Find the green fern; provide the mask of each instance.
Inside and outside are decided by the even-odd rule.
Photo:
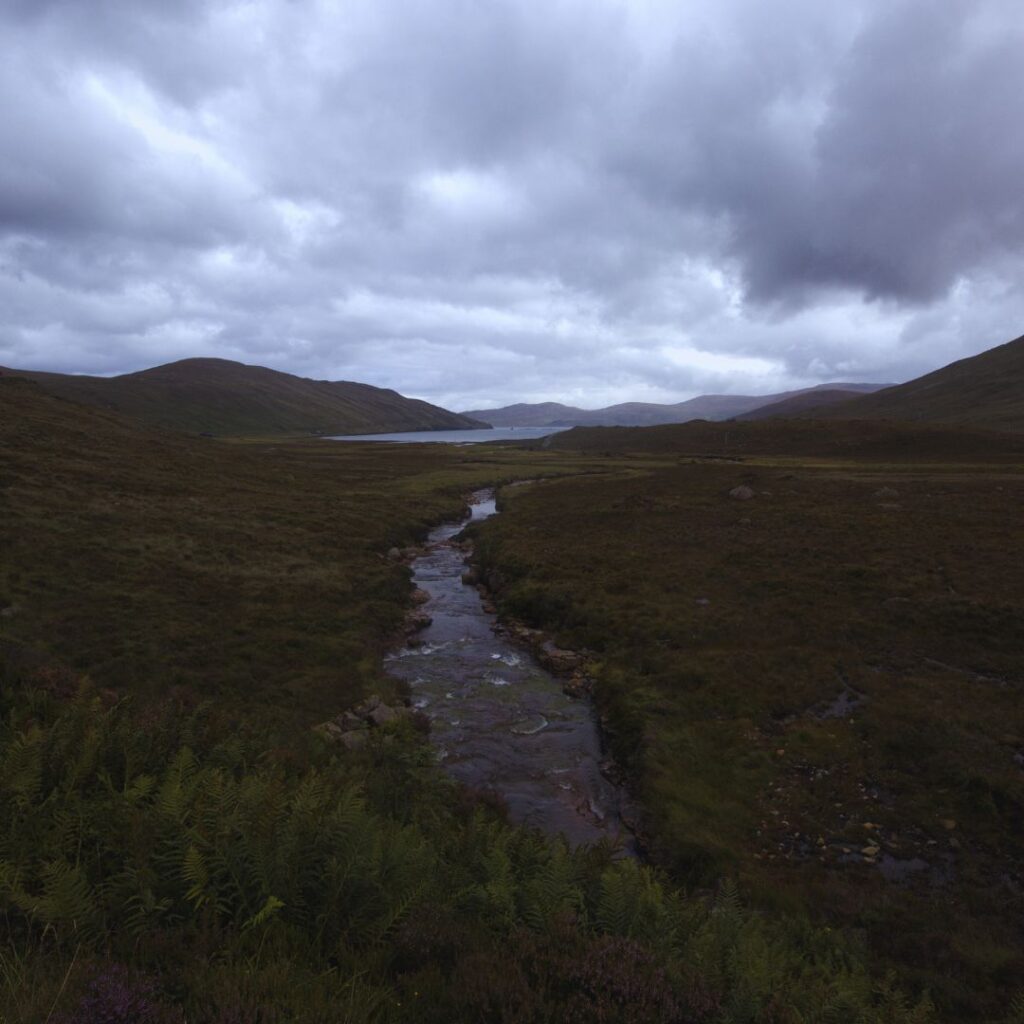
[[[485,854],[481,859],[485,874],[485,880],[470,887],[464,894],[464,899],[467,904],[474,907],[478,913],[491,917],[507,926],[511,926],[517,919],[516,896],[516,887],[511,861],[504,845],[497,845],[494,849]]]
[[[82,869],[65,861],[52,861],[43,867],[41,874],[43,890],[42,894],[23,906],[38,921],[53,928],[62,938],[74,933],[90,937],[101,930],[100,916],[92,887]]]
[[[21,871],[13,864],[7,861],[0,861],[0,901],[13,903],[20,906],[30,905],[30,901],[23,888]]]
[[[285,904],[275,896],[269,895],[263,906],[259,911],[244,922],[241,930],[246,931],[264,926],[276,915],[278,911],[284,908]]]
[[[60,787],[66,792],[73,793],[83,787],[94,775],[99,764],[101,748],[104,738],[102,729],[96,724],[85,730],[79,739],[73,754],[66,763]]]
[[[736,884],[733,879],[726,878],[721,882],[713,904],[713,913],[722,920],[735,924],[741,920],[743,915],[742,906]]]
[[[200,909],[212,899],[208,889],[210,880],[209,875],[203,856],[193,844],[186,850],[181,870],[182,877],[188,886],[185,896],[195,909]]]
[[[532,928],[539,930],[546,928],[556,919],[568,917],[573,920],[582,915],[584,908],[584,903],[576,867],[564,844],[560,843],[553,847],[550,858],[525,885],[521,899],[523,921]]]
[[[9,741],[0,766],[0,786],[3,792],[9,795],[15,807],[24,811],[37,802],[41,794],[43,771],[44,733],[37,727],[33,727],[27,731],[15,736]]]
[[[153,775],[139,774],[126,783],[123,792],[123,798],[128,804],[137,805],[147,801],[154,791],[157,782]]]
[[[652,871],[631,860],[615,862],[602,873],[596,912],[596,923],[601,930],[612,934],[642,940],[668,954],[676,950],[680,941],[681,919],[678,897],[675,893],[667,894]]]

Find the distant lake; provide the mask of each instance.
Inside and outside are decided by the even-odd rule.
[[[566,427],[519,427],[473,430],[446,430],[374,434],[329,436],[327,440],[365,442],[431,443],[462,444],[469,444],[499,441],[522,441],[542,438],[570,428]]]

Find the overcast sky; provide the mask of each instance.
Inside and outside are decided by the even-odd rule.
[[[0,365],[71,372],[118,373],[196,355],[217,355],[314,377],[366,381],[457,409],[553,399],[591,407],[624,400],[677,401],[702,392],[762,393],[831,380],[903,380],[1024,333],[1024,4],[1016,0],[456,0],[0,0]]]

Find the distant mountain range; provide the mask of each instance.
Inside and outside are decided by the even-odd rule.
[[[489,425],[396,392],[355,382],[312,380],[269,369],[216,358],[193,358],[111,378],[0,368],[1,373],[30,378],[52,395],[128,415],[155,427],[193,433],[221,435],[334,434],[432,430],[471,429]]]
[[[826,384],[812,389],[775,396],[762,396],[755,401],[747,396],[704,396],[676,406],[646,407],[685,413],[685,418],[642,425],[666,425],[694,420],[693,412],[700,409],[700,419],[749,421],[822,419],[852,421],[888,420],[897,422],[969,428],[973,431],[997,431],[1024,434],[1024,336],[900,385]],[[628,426],[640,424],[613,421],[609,413],[630,407],[619,406],[585,413],[601,421],[578,424],[582,426]],[[505,410],[487,411],[478,414],[496,423]],[[547,409],[551,406],[511,406],[512,416],[521,415],[516,410]],[[594,444],[612,444],[611,436],[595,439]],[[563,434],[558,443],[565,446],[576,442]],[[692,432],[686,436],[696,439],[698,435]]]
[[[891,386],[886,384],[864,383],[828,383],[812,388],[767,395],[703,395],[677,404],[627,403],[591,410],[587,410],[558,403],[516,404],[500,408],[466,411],[462,415],[485,421],[496,427],[591,426],[647,426],[686,422],[699,419],[716,421],[736,418],[764,407],[814,394],[822,396],[814,405],[833,400],[831,396],[836,392],[850,398]]]

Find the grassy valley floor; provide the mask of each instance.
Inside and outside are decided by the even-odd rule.
[[[522,454],[450,446],[348,445],[319,440],[281,443],[203,440],[155,430],[51,396],[17,377],[0,379],[0,637],[10,648],[40,652],[102,686],[144,697],[176,692],[183,698],[241,705],[249,714],[261,706],[303,727],[383,686],[379,656],[400,626],[410,593],[407,569],[385,557],[390,547],[412,544],[438,522],[461,515],[469,490],[522,475]],[[528,458],[528,475],[577,471],[592,459],[572,453],[538,453]]]
[[[346,446],[320,442],[219,442],[157,432],[3,378],[0,395],[0,1021],[177,1022],[495,1021],[742,1022],[853,1021],[894,1024],[935,1020],[921,987],[936,990],[947,1018],[1014,1019],[1009,993],[1019,974],[1014,917],[1020,790],[1019,540],[1005,511],[1022,497],[1016,462],[915,466],[776,458],[735,465],[694,464],[669,448],[641,453],[568,443],[550,449]],[[422,538],[432,524],[460,513],[466,492],[486,484],[559,477],[509,492],[508,512],[480,531],[480,556],[501,578],[502,607],[593,651],[600,709],[646,805],[657,869],[614,861],[610,849],[575,850],[505,823],[492,800],[454,788],[410,722],[381,727],[359,752],[334,747],[309,728],[373,693],[400,697],[379,663],[411,603],[408,570],[387,552]],[[927,860],[928,874],[890,887],[863,858],[864,835],[895,858]],[[852,717],[824,718],[813,713],[848,689],[859,701]],[[742,481],[759,493],[743,503],[722,494]]]

